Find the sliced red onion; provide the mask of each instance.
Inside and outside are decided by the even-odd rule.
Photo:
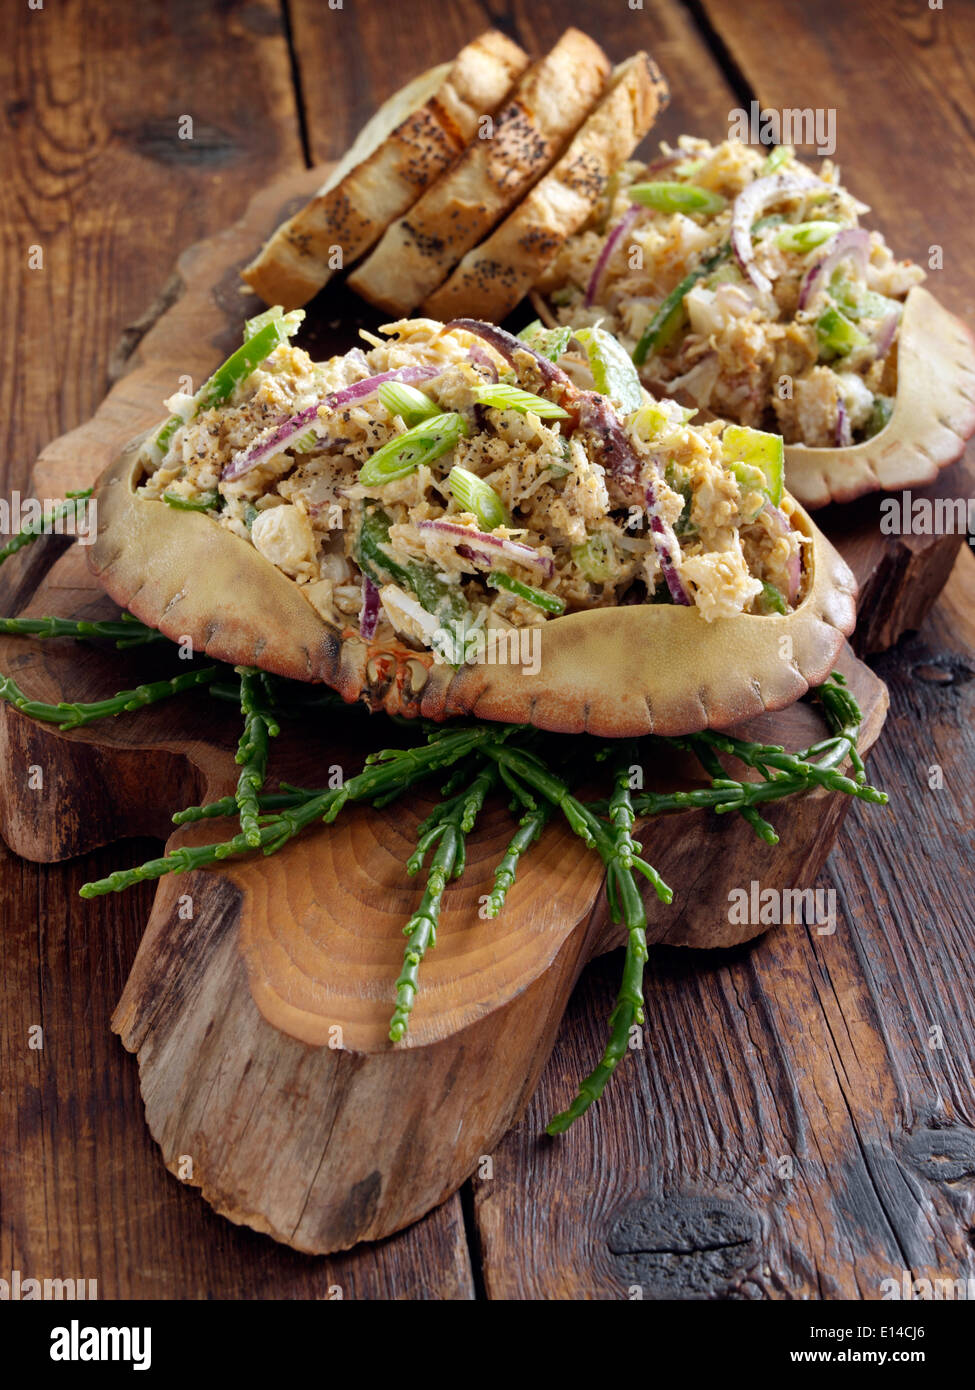
[[[234,481],[254,467],[281,452],[309,427],[312,421],[317,418],[319,406],[317,402],[278,425],[261,441],[234,455],[222,474],[223,481]]]
[[[370,639],[374,636],[378,622],[380,606],[380,597],[378,588],[368,576],[363,573],[362,580],[362,603],[360,613],[360,634],[363,638]]]
[[[504,554],[521,564],[538,569],[549,575],[553,574],[554,562],[550,557],[543,556],[532,547],[510,539],[497,537],[464,525],[444,520],[424,520],[417,523],[417,529],[424,532],[441,534],[455,541],[462,541],[470,559],[478,552],[472,551],[469,543]]]
[[[876,333],[875,342],[875,349],[878,358],[883,358],[889,350],[896,334],[900,319],[900,315],[897,310],[892,310],[880,323]]]
[[[817,292],[826,286],[833,269],[844,260],[854,259],[861,274],[865,276],[869,249],[869,233],[861,228],[846,228],[834,235],[823,247],[821,257],[806,274],[800,287],[798,309],[805,309]]]
[[[650,174],[660,172],[682,162],[690,157],[683,151],[679,150],[666,154],[662,154],[650,163],[645,166],[645,173]]]
[[[654,483],[646,485],[645,494],[646,508],[650,518],[651,530],[660,566],[673,602],[682,606],[693,606],[693,600],[686,588],[677,568],[676,561],[680,554],[679,542],[672,528],[659,516],[659,501]]]
[[[468,349],[468,356],[473,364],[488,376],[494,384],[500,379],[496,364],[487,352],[476,345]]]
[[[844,401],[840,400],[837,406],[837,414],[834,441],[837,447],[847,447],[852,444],[852,429]]]
[[[794,603],[798,593],[801,576],[801,553],[797,550],[790,558],[787,566],[788,590],[786,597],[790,605]],[[787,539],[792,533],[792,527],[789,519],[781,509],[767,501],[762,511],[773,521],[773,530]],[[846,417],[845,407],[841,403],[840,408],[844,417]]]
[[[366,398],[373,394],[383,382],[392,380],[411,383],[427,379],[440,374],[442,367],[418,364],[384,372],[364,379],[332,393],[276,426],[268,436],[234,455],[222,474],[222,481],[235,481],[254,468],[285,450],[317,418],[319,410],[323,406],[330,410],[339,409],[352,402]]]
[[[489,323],[469,318],[453,319],[445,325],[446,330],[459,329],[481,338],[492,346],[509,364],[513,364],[516,352],[527,352],[534,360],[540,375],[546,385],[559,388],[574,398],[577,389],[567,374],[563,370],[536,351],[527,343],[507,331]]]
[[[773,283],[755,264],[751,233],[753,225],[767,207],[790,195],[825,186],[822,180],[810,174],[779,173],[755,180],[738,195],[733,205],[730,239],[733,252],[743,274],[763,293],[771,293]]]
[[[801,553],[797,550],[790,558],[787,569],[788,583],[787,600],[791,607],[798,596],[801,578]]]
[[[609,260],[617,244],[622,236],[644,210],[640,204],[632,204],[609,232],[604,245],[596,262],[588,283],[583,302],[585,307],[591,307],[595,301],[597,292]]]

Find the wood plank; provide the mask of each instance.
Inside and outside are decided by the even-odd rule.
[[[55,9],[10,11],[1,61],[8,125],[3,201],[0,207],[0,290],[13,331],[3,338],[0,388],[2,492],[26,486],[29,462],[46,442],[88,417],[145,332],[145,305],[164,294],[176,255],[195,239],[233,221],[258,185],[304,163],[282,8],[276,0],[235,0],[217,7],[106,7],[89,0],[69,0]],[[96,1277],[101,1297],[324,1297],[339,1284],[347,1297],[470,1298],[473,1286],[459,1201],[449,1203],[412,1231],[349,1257],[316,1263],[217,1218],[164,1172],[144,1123],[136,1069],[111,1038],[108,1024],[151,906],[152,891],[106,903],[96,925],[76,888],[112,868],[117,848],[65,866],[39,868],[0,852],[0,899],[3,1007],[0,1011],[0,1079],[6,1137],[0,1157],[4,1212],[0,1233],[0,1267],[40,1276]],[[45,1051],[27,1048],[27,1029],[37,1022],[45,1026]],[[363,98],[371,107],[384,93],[361,72]],[[42,246],[44,270],[27,271],[27,249]],[[192,115],[194,140],[178,140],[178,117]],[[216,290],[235,301],[235,283]]]
[[[615,63],[640,48],[648,49],[667,76],[672,89],[671,106],[646,140],[644,149],[656,149],[659,140],[699,126],[725,125],[732,94],[715,59],[701,46],[693,20],[681,4],[649,0],[638,10],[612,0],[596,0],[581,10],[576,0],[516,0],[500,14],[478,0],[454,0],[450,5],[418,4],[402,8],[392,5],[350,5],[334,10],[316,0],[290,0],[289,8],[302,89],[311,158],[315,163],[339,157],[375,108],[374,92],[389,93],[401,85],[407,72],[450,59],[463,44],[490,26],[498,27],[535,56],[547,51],[570,24],[581,27],[596,38]],[[344,61],[329,70],[329,81],[321,81],[321,54],[341,51]],[[364,69],[371,74],[372,87],[361,82]]]
[[[969,836],[975,818],[972,656],[975,558],[966,553],[920,635],[877,664],[891,688],[894,729],[870,757],[870,775],[893,795],[891,810],[854,805],[819,886],[837,894],[838,927],[834,935],[782,926],[750,946],[707,956],[655,949],[647,972],[645,1048],[627,1058],[594,1115],[557,1141],[538,1143],[538,1131],[599,1052],[621,957],[604,957],[588,970],[526,1118],[493,1155],[493,1177],[473,1184],[489,1298],[619,1297],[638,1284],[644,1297],[880,1298],[882,1280],[910,1268],[914,1277],[971,1278],[975,1260],[968,1236],[975,1210],[975,1106],[975,964]],[[944,789],[927,790],[928,766],[937,761],[944,769]]]
[[[123,326],[136,320],[165,285],[178,252],[195,239],[239,215],[255,184],[303,161],[290,82],[290,63],[277,0],[206,7],[107,7],[94,0],[69,0],[55,8],[15,7],[8,16],[2,60],[6,108],[10,119],[4,177],[0,287],[8,321],[17,331],[5,335],[0,383],[0,468],[11,471],[8,488],[25,481],[24,471],[46,441],[91,414],[104,393],[108,366]],[[43,269],[27,269],[28,248],[36,244],[43,250]],[[181,116],[192,117],[192,139],[179,138]]]

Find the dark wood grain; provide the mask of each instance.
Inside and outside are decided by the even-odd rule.
[[[657,1291],[877,1296],[874,1281],[885,1260],[961,1274],[972,1215],[971,920],[966,890],[971,816],[971,608],[954,581],[921,634],[878,664],[893,689],[895,717],[871,770],[898,793],[897,818],[854,807],[823,883],[840,892],[844,924],[833,939],[786,929],[729,959],[660,953],[649,981],[650,1050],[631,1059],[598,1112],[557,1145],[537,1138],[538,1128],[600,1046],[619,961],[611,955],[585,975],[534,1106],[495,1156],[494,1179],[476,1184],[475,1243],[489,1294],[622,1296],[632,1278]],[[176,251],[230,221],[258,183],[302,161],[301,133],[278,5],[102,7],[93,3],[14,11],[1,62],[8,88],[1,280],[7,313],[0,395],[7,488],[23,483],[39,446],[89,415],[102,394],[121,333],[165,287]],[[456,1203],[403,1235],[329,1262],[306,1258],[224,1223],[162,1171],[141,1114],[135,1069],[107,1034],[108,1018],[135,953],[152,895],[141,891],[102,905],[96,928],[74,895],[78,884],[115,866],[117,849],[59,868],[37,868],[4,854],[0,871],[2,1190],[0,1270],[99,1277],[101,1295],[324,1297],[335,1281],[356,1297],[470,1297],[474,1287]],[[929,223],[960,208],[945,264],[956,311],[970,317],[975,303],[965,252],[971,220],[970,142],[975,119],[970,77],[970,6],[707,3],[731,53],[726,83],[709,35],[681,3],[593,3],[348,5],[339,17],[355,36],[337,65],[328,7],[289,0],[312,157],[331,157],[406,70],[441,57],[491,22],[538,48],[571,21],[597,33],[614,59],[647,44],[676,89],[659,133],[719,129],[750,84],[768,101],[798,105],[803,81],[836,106],[876,81],[886,96],[840,132],[845,165],[900,249],[923,251]],[[187,109],[234,142],[234,164],[213,132],[189,161],[164,159],[158,124]],[[797,1145],[800,1177],[786,1190],[769,1180],[768,1162]],[[746,78],[734,73],[746,27],[769,34]],[[43,1020],[53,1064],[24,1046],[25,1029]],[[24,271],[25,245],[49,248],[43,280]],[[945,767],[946,792],[926,791],[928,761]],[[946,1049],[926,1047],[931,1023],[945,1028]],[[881,202],[888,179],[896,223]]]
[[[110,379],[138,344],[145,307],[164,293],[177,254],[201,235],[232,222],[258,186],[304,161],[282,7],[268,0],[205,6],[181,2],[122,7],[71,1],[60,7],[10,9],[2,57],[6,119],[0,281],[5,309],[0,396],[3,492],[26,485],[30,459],[51,439],[90,416]],[[234,1297],[325,1297],[333,1284],[358,1297],[470,1297],[474,1288],[457,1200],[406,1236],[346,1261],[312,1262],[210,1216],[161,1169],[143,1119],[136,1072],[107,1029],[151,905],[152,892],[102,904],[96,914],[76,897],[80,882],[111,870],[117,849],[62,868],[37,868],[4,854],[0,873],[4,1006],[0,1012],[3,1125],[0,1182],[4,1195],[0,1267],[37,1275],[98,1278],[102,1296]],[[45,1025],[46,1050],[29,1051],[26,1030],[36,1022]],[[31,245],[44,248],[44,270],[26,269]],[[178,118],[193,116],[193,141],[178,140]],[[13,576],[29,588],[33,558]]]
[[[615,990],[618,954],[591,967],[570,1008],[565,1027],[524,1122],[495,1152],[493,1177],[475,1183],[475,1206],[489,1298],[620,1298],[639,1286],[642,1297],[879,1298],[887,1277],[968,1278],[975,1272],[970,1233],[975,1215],[975,960],[970,837],[975,808],[970,770],[975,756],[973,663],[975,560],[966,554],[923,631],[877,663],[892,692],[893,727],[870,760],[871,775],[892,794],[891,810],[853,806],[819,886],[837,891],[838,927],[833,936],[795,927],[777,928],[752,945],[708,957],[667,948],[651,953],[643,1051],[633,1052],[603,1099],[601,1110],[557,1141],[538,1139],[539,1126],[566,1099],[572,1078],[596,1055]],[[944,789],[928,789],[928,768],[938,762],[944,769]],[[792,1178],[780,1177],[782,1159],[792,1162]]]

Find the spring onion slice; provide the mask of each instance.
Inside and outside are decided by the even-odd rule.
[[[561,407],[546,399],[515,386],[503,383],[485,385],[474,389],[474,395],[478,402],[483,405],[503,410],[515,410],[522,414],[532,412],[542,419],[558,419],[567,418],[568,412]]]
[[[450,412],[436,415],[390,440],[366,461],[358,475],[359,483],[368,487],[384,485],[407,476],[420,467],[428,464],[450,451],[468,431],[462,415]]]
[[[381,403],[390,414],[400,417],[408,427],[417,425],[440,413],[440,407],[424,393],[404,382],[384,381],[378,390],[378,396]]]
[[[723,209],[727,204],[727,199],[720,194],[689,184],[676,182],[660,181],[635,184],[630,187],[629,194],[631,201],[664,213],[675,213],[711,215]]]
[[[510,526],[511,519],[500,497],[492,487],[471,471],[460,466],[453,466],[448,477],[448,484],[453,496],[461,507],[475,515],[480,525],[488,532],[500,526]]]

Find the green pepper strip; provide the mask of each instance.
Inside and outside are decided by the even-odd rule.
[[[220,499],[219,492],[212,491],[200,495],[198,498],[189,498],[166,492],[162,493],[162,500],[171,507],[178,510],[202,512],[206,512],[216,507]]]
[[[542,610],[558,615],[564,613],[566,605],[564,599],[528,585],[500,571],[493,571],[488,574],[487,582],[490,587],[507,590]]]
[[[364,514],[356,542],[356,561],[361,571],[379,586],[391,582],[396,583],[412,592],[424,609],[442,620],[459,618],[468,610],[459,586],[449,584],[442,580],[433,566],[414,560],[402,566],[388,555],[390,519],[381,509],[377,508],[373,512]]]
[[[683,309],[683,299],[695,285],[730,255],[730,244],[726,244],[706,259],[683,279],[662,302],[645,329],[631,356],[637,366],[642,365],[651,351],[666,345],[679,324]]]
[[[208,379],[197,394],[191,418],[224,403],[238,386],[280,345],[288,341],[290,334],[283,317],[270,321],[231,355]],[[165,423],[155,438],[156,446],[164,455],[175,432],[185,423],[181,416],[173,415]]]

